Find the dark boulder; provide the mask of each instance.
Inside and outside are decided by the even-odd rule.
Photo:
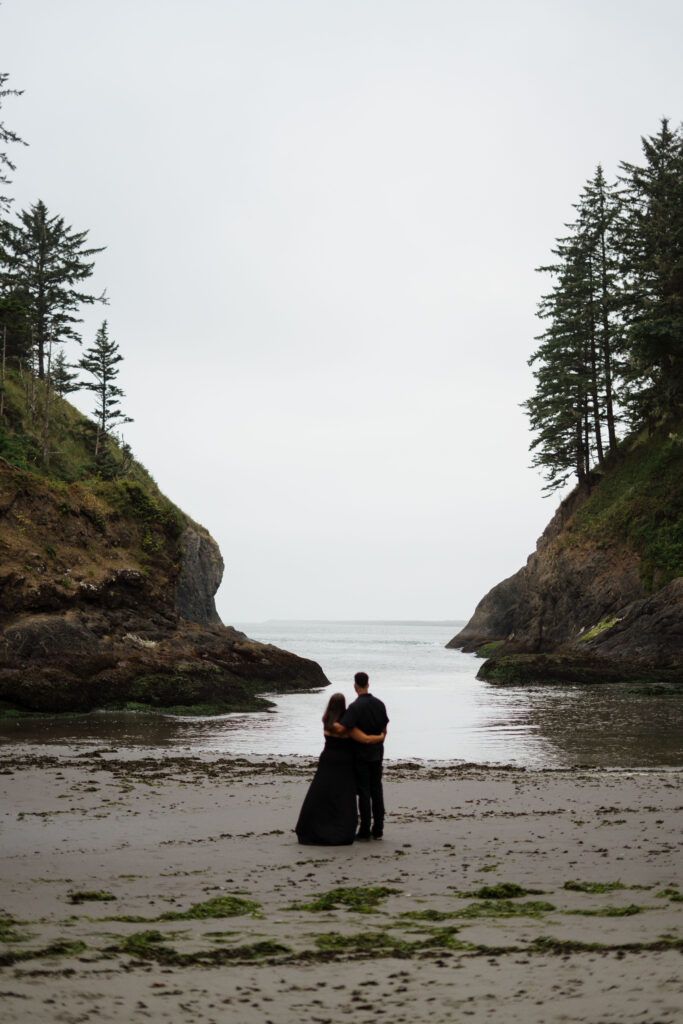
[[[4,659],[22,659],[34,661],[59,657],[68,652],[71,657],[79,657],[96,653],[101,649],[101,644],[97,637],[91,630],[68,614],[61,615],[38,615],[22,617],[14,624],[6,628],[0,636],[0,655]]]

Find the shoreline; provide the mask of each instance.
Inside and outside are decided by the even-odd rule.
[[[320,754],[233,752],[215,748],[197,749],[196,744],[171,746],[167,744],[114,746],[83,739],[77,742],[49,741],[30,741],[22,742],[0,735],[0,763],[15,758],[22,760],[34,757],[44,763],[50,760],[56,763],[63,757],[116,757],[127,760],[152,759],[162,763],[178,759],[193,760],[204,763],[217,761],[240,762],[259,767],[274,765],[314,769]],[[639,765],[608,765],[586,762],[563,765],[538,765],[509,762],[476,761],[454,758],[427,758],[415,756],[385,757],[383,763],[385,772],[395,772],[405,769],[449,773],[471,770],[486,772],[513,772],[535,774],[569,774],[590,771],[609,775],[659,773],[683,774],[683,764]]]
[[[385,840],[346,847],[299,846],[292,830],[317,758],[306,756],[155,756],[155,749],[116,749],[93,743],[91,750],[71,748],[61,755],[0,751],[3,940],[0,944],[0,1005],[7,1024],[35,1021],[271,1021],[275,1024],[345,1020],[451,1021],[463,1014],[475,1021],[672,1023],[679,1019],[682,927],[680,769],[540,769],[401,759],[386,762],[385,792],[388,809]]]
[[[643,695],[613,684],[596,688],[530,688],[521,692],[474,681],[471,663],[475,656],[439,650],[439,657],[456,655],[454,677],[446,676],[448,665],[428,663],[425,668],[426,694],[416,704],[409,658],[390,685],[378,676],[376,692],[389,698],[392,715],[391,739],[386,752],[396,759],[414,758],[496,765],[508,764],[533,768],[562,768],[590,764],[612,768],[683,766],[683,702],[679,696]],[[208,750],[212,756],[251,756],[257,754],[305,754],[314,757],[320,754],[319,722],[326,699],[322,693],[299,693],[277,698],[277,708],[263,713],[237,713],[217,717],[168,715],[160,709],[152,713],[137,711],[100,711],[71,716],[40,716],[0,720],[0,749],[37,745],[52,749],[135,746],[154,748],[155,756]],[[432,722],[441,723],[435,735]]]

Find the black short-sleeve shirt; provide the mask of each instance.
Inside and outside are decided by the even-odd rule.
[[[389,721],[384,702],[368,693],[359,695],[348,707],[340,720],[340,724],[346,728],[351,729],[356,726],[368,735],[375,735],[384,731]],[[383,757],[383,743],[365,744],[355,742],[355,756],[362,760],[373,761],[381,761]]]

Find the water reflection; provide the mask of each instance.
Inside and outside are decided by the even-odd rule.
[[[565,764],[592,764],[617,767],[683,766],[683,699],[679,696],[654,696],[635,692],[631,685],[605,684],[597,687],[579,686],[558,688],[544,687],[522,691],[528,703],[528,718],[552,744],[559,759]]]
[[[625,767],[683,766],[683,698],[637,694],[626,686],[498,688],[475,679],[480,662],[473,656],[443,648],[455,629],[444,623],[287,623],[246,629],[254,638],[268,640],[319,661],[332,681],[331,691],[341,689],[351,698],[353,671],[364,667],[371,675],[371,689],[387,703],[390,719],[387,758],[457,759],[466,761],[517,764],[532,767],[562,767],[580,764]],[[320,718],[329,693],[323,692],[271,697],[277,703],[274,711],[207,718],[179,718],[158,714],[102,712],[70,717],[49,716],[0,722],[0,745],[37,745],[54,749],[68,745],[155,748],[160,754],[217,751],[230,755],[254,753],[264,755],[318,754],[322,743]]]

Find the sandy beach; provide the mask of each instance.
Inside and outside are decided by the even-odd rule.
[[[281,760],[214,757],[153,757],[150,751],[102,749],[5,749],[0,760],[2,894],[0,898],[0,1014],[5,1022],[168,1021],[236,1022],[441,1021],[569,1022],[653,1024],[683,1020],[681,878],[681,792],[679,771],[530,770],[391,761],[385,767],[386,839],[339,848],[298,846],[292,829],[315,763],[310,757]]]

